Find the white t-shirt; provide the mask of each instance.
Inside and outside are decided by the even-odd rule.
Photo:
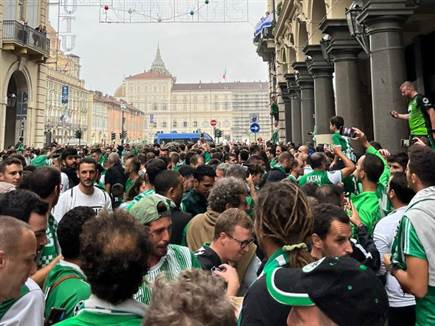
[[[66,173],[62,172],[61,173],[61,193],[62,193],[69,189],[69,179]]]
[[[377,224],[374,230],[374,235],[373,235],[375,244],[380,254],[381,262],[380,273],[385,274],[386,272],[383,260],[384,255],[391,253],[391,247],[399,224],[405,212],[407,207],[405,206],[398,209],[391,214],[381,219]],[[386,273],[386,283],[385,288],[388,295],[389,303],[391,307],[403,307],[417,304],[413,296],[409,294],[405,294],[396,278],[389,273]]]
[[[30,278],[28,278],[25,284],[30,291],[24,295],[11,306],[0,320],[0,326],[18,326],[22,325],[43,326],[44,322],[44,294],[37,284]]]
[[[53,214],[57,222],[60,222],[65,213],[74,208],[80,206],[86,206],[94,209],[97,213],[103,209],[112,210],[111,199],[109,195],[104,191],[94,186],[94,191],[92,195],[83,194],[79,188],[79,184],[71,189],[63,193],[62,193],[56,206],[54,207]]]
[[[340,170],[336,170],[334,171],[327,171],[327,175],[329,180],[332,184],[338,184],[342,182],[342,172]]]

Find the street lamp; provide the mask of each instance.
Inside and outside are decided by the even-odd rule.
[[[15,93],[12,93],[7,96],[7,106],[10,107],[15,107],[17,103],[17,97]]]
[[[366,30],[366,26],[358,20],[358,16],[362,13],[363,3],[361,0],[355,0],[351,5],[345,12],[348,26],[351,36],[355,38],[366,54],[370,54],[370,50],[368,36]]]
[[[124,115],[127,110],[127,105],[126,107],[125,103],[121,103],[121,144],[124,145],[125,139],[125,117]]]
[[[330,62],[330,58],[328,52],[328,47],[330,46],[332,37],[328,34],[324,34],[321,39],[320,42],[322,53],[322,55],[325,61]]]

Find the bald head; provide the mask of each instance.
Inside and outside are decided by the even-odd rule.
[[[16,218],[4,215],[0,215],[0,250],[8,254],[14,254],[16,249],[16,245],[18,241],[23,234],[26,229],[32,232],[30,225]]]
[[[8,299],[15,298],[20,294],[20,289],[30,275],[36,271],[36,263],[35,265],[36,255],[37,241],[34,233],[28,224],[15,218],[7,216],[0,216],[0,303]]]
[[[401,84],[400,88],[408,88],[412,90],[416,90],[416,89],[413,83],[409,81],[405,81],[405,82]]]
[[[416,89],[413,83],[409,81],[405,81],[400,87],[400,91],[402,96],[409,98],[410,98],[414,97],[417,93]]]

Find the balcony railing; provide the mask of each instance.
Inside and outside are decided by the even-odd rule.
[[[24,48],[27,48],[42,55],[47,58],[49,56],[50,42],[46,34],[38,31],[26,25],[14,20],[4,20],[3,23],[3,44],[13,43]]]

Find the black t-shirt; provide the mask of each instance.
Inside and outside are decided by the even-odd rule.
[[[273,299],[267,290],[266,279],[264,275],[253,283],[246,293],[243,303],[243,305],[240,317],[240,326],[276,326],[287,325],[287,318],[292,306],[289,306],[281,304]]]
[[[183,234],[184,229],[185,227],[189,222],[192,218],[192,214],[186,213],[182,211],[178,208],[173,208],[171,212],[172,228],[170,243],[173,244],[181,245]]]
[[[110,184],[110,189],[114,184],[119,183],[125,186],[125,183],[127,179],[123,168],[120,163],[117,163],[108,169],[105,175],[105,184]]]
[[[195,253],[200,263],[203,270],[208,270],[208,271],[212,270],[213,267],[219,267],[222,263],[220,258],[215,251],[205,244],[204,246],[197,250]]]

